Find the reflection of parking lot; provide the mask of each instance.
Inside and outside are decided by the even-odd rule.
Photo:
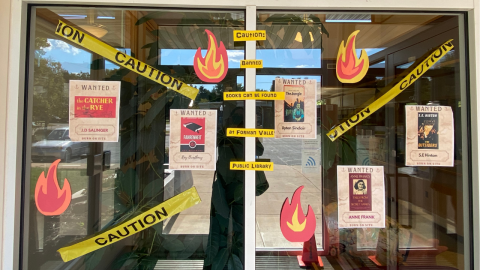
[[[59,216],[59,220],[58,235],[86,235],[87,231],[86,228],[88,221],[88,206],[89,178],[86,174],[87,162],[87,158],[75,157],[69,162],[60,162],[58,166],[57,175],[57,180],[60,181],[67,179],[71,185],[72,195],[71,203],[64,213]],[[114,212],[114,192],[116,171],[119,167],[120,149],[120,143],[113,142],[103,143],[104,151],[111,151],[111,169],[102,172],[102,176],[101,195],[100,193],[101,202],[99,206],[101,215],[101,227],[105,226],[113,218]],[[53,160],[43,160],[40,162],[32,163],[30,171],[31,175],[31,189],[35,190],[35,184],[41,172],[47,172]],[[39,231],[43,231],[43,222],[37,224]],[[43,239],[39,242],[47,241],[52,239]]]
[[[120,160],[120,142],[107,142],[103,144],[103,151],[111,151],[111,168],[118,168]],[[87,159],[83,156],[74,156],[67,162],[63,161],[59,163],[59,168],[65,167],[69,167],[86,168]],[[45,158],[41,160],[36,160],[32,162],[32,167],[42,167],[46,164],[50,164],[52,162],[56,160],[56,158]]]
[[[283,139],[267,138],[263,138],[264,154],[260,158],[270,159],[276,165],[301,165],[301,153],[302,141],[294,139]]]

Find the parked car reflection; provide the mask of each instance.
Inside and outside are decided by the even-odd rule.
[[[52,129],[37,129],[32,136],[32,143],[34,143],[42,140],[46,140],[48,135],[52,132]]]
[[[36,142],[32,146],[31,154],[32,158],[32,162],[40,162],[44,160],[49,160],[61,159],[65,162],[70,162],[73,157],[78,157],[84,154],[88,154],[88,142],[72,142],[69,137],[69,130],[68,126],[63,128],[58,128],[54,130],[47,136],[46,140]]]

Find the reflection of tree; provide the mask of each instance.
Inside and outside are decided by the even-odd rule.
[[[35,63],[34,68],[35,77],[34,78],[34,89],[33,97],[34,95],[33,111],[34,111],[32,120],[35,122],[44,121],[46,126],[54,119],[64,119],[64,123],[68,121],[68,92],[64,93],[64,71],[59,62],[55,62],[41,57],[34,60]]]
[[[34,87],[33,94],[34,98],[33,107],[33,122],[44,122],[45,126],[54,121],[60,121],[64,123],[68,123],[68,89],[65,84],[70,80],[86,80],[90,79],[90,74],[85,72],[75,73],[70,73],[62,68],[61,64],[52,60],[51,58],[44,58],[45,53],[44,49],[50,47],[47,38],[36,37],[35,42],[34,75]]]
[[[198,87],[199,92],[195,100],[196,100],[197,103],[204,102],[210,102],[223,101],[223,93],[225,88],[223,84],[219,83],[215,85],[211,91],[202,86]]]

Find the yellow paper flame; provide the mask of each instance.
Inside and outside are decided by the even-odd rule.
[[[304,230],[306,225],[306,218],[302,224],[299,223],[298,218],[298,205],[297,205],[293,215],[292,217],[292,221],[293,225],[289,222],[287,222],[288,227],[293,231],[296,232],[300,232]]]

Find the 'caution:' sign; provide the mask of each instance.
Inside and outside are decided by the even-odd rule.
[[[81,46],[106,58],[118,65],[124,67],[173,90],[191,99],[195,99],[199,91],[199,90],[193,87],[189,86],[183,82],[176,79],[167,74],[160,71],[147,64],[142,62],[137,59],[127,55],[106,44],[79,30],[60,21],[59,20],[55,33]]]
[[[193,187],[181,193],[143,213],[127,221],[104,232],[88,239],[70,246],[62,248],[58,250],[64,262],[66,262],[94,251],[124,239],[148,228],[188,208],[201,202],[201,200],[197,192],[195,187]]]
[[[251,41],[262,40],[266,40],[266,31],[264,30],[248,31],[250,30],[235,30],[233,31],[234,35],[234,41]]]
[[[224,92],[224,100],[285,100],[285,92]]]
[[[266,171],[273,171],[274,163],[272,162],[230,162],[230,170],[247,170]]]
[[[272,129],[258,129],[238,128],[227,128],[227,136],[230,137],[271,137],[273,138],[275,136],[274,131],[276,130]]]

